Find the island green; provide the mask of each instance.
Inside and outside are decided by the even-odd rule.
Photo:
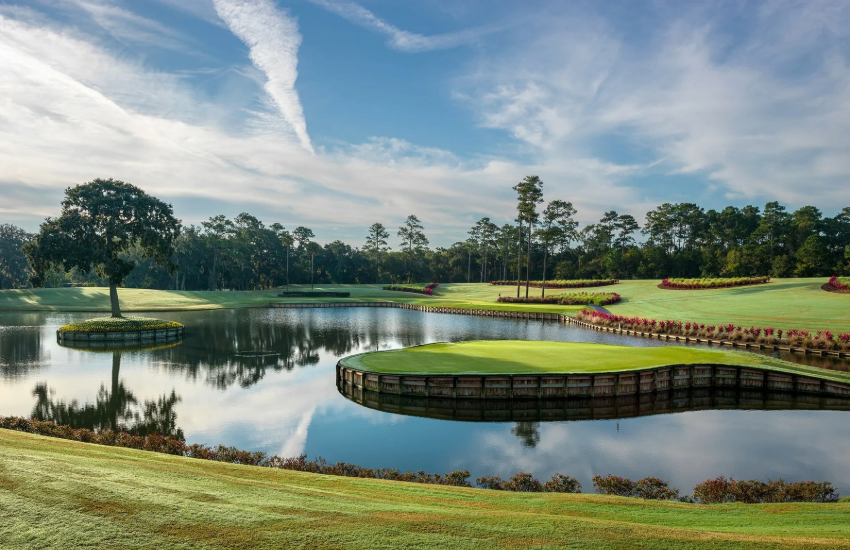
[[[850,373],[800,365],[764,355],[726,350],[676,346],[638,347],[568,342],[496,340],[492,341],[470,341],[455,343],[437,343],[401,349],[363,353],[343,358],[339,363],[348,368],[376,373],[397,374],[457,375],[578,374],[620,372],[678,365],[723,365],[747,367],[812,377],[850,384]]]

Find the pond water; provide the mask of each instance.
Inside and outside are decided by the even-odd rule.
[[[86,314],[0,313],[0,415],[36,415],[81,427],[181,431],[189,443],[224,444],[286,456],[303,454],[370,466],[441,472],[467,468],[475,477],[486,474],[508,476],[523,470],[545,480],[556,472],[577,476],[589,492],[593,473],[609,473],[635,478],[657,475],[688,493],[697,482],[711,477],[812,479],[832,481],[843,495],[850,493],[850,402],[788,396],[688,394],[673,396],[652,411],[635,412],[628,402],[612,408],[604,404],[548,404],[564,414],[543,414],[522,403],[468,413],[436,403],[356,403],[337,390],[334,366],[340,357],[364,351],[395,348],[431,342],[479,339],[515,339],[595,342],[642,346],[667,345],[661,342],[600,333],[558,323],[425,313],[404,310],[359,308],[303,310],[255,309],[158,314],[187,325],[185,341],[173,346],[138,351],[108,352],[70,349],[57,345],[55,331],[62,324],[91,316]]]

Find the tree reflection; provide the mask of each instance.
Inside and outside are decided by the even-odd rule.
[[[0,377],[7,379],[26,375],[29,372],[42,366],[39,361],[41,356],[42,344],[42,336],[40,328],[29,326],[21,326],[17,327],[0,327]]]
[[[166,368],[172,371],[182,371],[191,379],[200,379],[221,390],[237,385],[246,389],[260,382],[268,372],[292,371],[296,367],[303,367],[319,364],[321,351],[337,357],[345,355],[360,347],[361,343],[370,337],[348,325],[328,327],[316,326],[308,315],[278,320],[257,319],[242,312],[221,312],[223,321],[199,324],[191,328],[191,337],[180,346],[163,351],[159,356]]]
[[[511,430],[512,433],[519,438],[523,446],[531,448],[536,447],[540,440],[539,427],[539,422],[517,422]]]
[[[183,431],[176,426],[177,416],[174,406],[182,400],[173,389],[170,394],[164,394],[156,400],[145,400],[140,407],[137,398],[124,385],[120,380],[121,351],[113,351],[111,389],[101,385],[94,403],[79,404],[76,400],[69,402],[55,400],[55,390],[51,390],[46,383],[38,383],[33,391],[36,401],[31,416],[40,420],[50,420],[57,424],[66,425],[76,428],[85,428],[96,431],[107,429],[118,431],[126,431],[135,435],[145,435],[156,433],[184,439]]]

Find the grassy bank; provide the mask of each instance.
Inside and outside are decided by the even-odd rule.
[[[828,329],[836,333],[850,331],[850,295],[826,292],[820,289],[826,278],[774,279],[768,284],[714,290],[672,291],[657,288],[658,280],[624,281],[606,288],[621,295],[622,301],[607,308],[616,314],[699,322],[707,324],[733,323],[737,325],[814,330]],[[437,286],[434,296],[382,290],[381,285],[357,285],[315,286],[316,291],[350,292],[350,298],[278,298],[279,290],[226,292],[192,291],[160,291],[140,289],[119,289],[119,298],[124,312],[191,310],[250,307],[263,307],[272,302],[392,301],[436,306],[514,311],[532,311],[570,314],[580,310],[583,306],[563,306],[548,304],[496,304],[498,296],[515,296],[516,290],[512,287],[456,283]],[[64,288],[60,289],[15,290],[0,290],[0,311],[110,311],[108,288]],[[540,296],[540,289],[530,289],[530,296]],[[310,290],[293,285],[292,290]]]
[[[575,374],[630,371],[673,365],[689,365],[702,364],[742,366],[816,377],[850,384],[850,373],[800,365],[762,355],[732,351],[678,346],[648,347],[640,348],[599,344],[545,341],[522,341],[500,340],[431,344],[401,349],[365,353],[344,358],[341,363],[346,367],[380,373],[405,374]]]
[[[279,298],[280,288],[263,291],[166,291],[142,289],[118,289],[122,312],[157,311],[180,311],[256,307],[264,307],[273,302],[332,302],[387,301],[449,307],[475,308],[508,311],[573,312],[580,310],[582,306],[574,306],[510,304],[496,304],[498,294],[511,295],[502,287],[496,287],[485,284],[451,284],[438,287],[434,296],[428,296],[396,291],[384,291],[381,285],[359,285],[315,286],[316,292],[350,292],[350,298],[307,298],[303,297]],[[96,287],[11,290],[0,290],[0,311],[54,311],[109,312],[110,308],[108,288]],[[290,290],[309,291],[310,287],[292,285]]]
[[[827,329],[837,333],[850,331],[850,295],[825,292],[820,287],[826,282],[826,278],[809,278],[805,279],[772,279],[769,283],[742,287],[706,290],[680,291],[661,290],[656,287],[658,281],[622,281],[615,289],[622,297],[622,301],[608,308],[613,314],[697,322],[708,324],[733,323],[737,325],[814,330]]]
[[[850,504],[696,505],[588,495],[526,494],[335,477],[218,463],[54,439],[0,430],[0,547],[7,549],[58,548],[363,548],[592,548],[597,549],[652,548],[728,549],[841,548],[850,547]]]

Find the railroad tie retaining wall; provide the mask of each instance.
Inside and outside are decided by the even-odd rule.
[[[57,337],[59,341],[85,342],[161,342],[172,341],[181,338],[185,335],[185,327],[182,326],[177,328],[155,330],[116,332],[97,332],[57,331]]]
[[[636,395],[672,390],[711,388],[724,388],[761,391],[783,391],[846,397],[850,397],[850,385],[793,374],[780,373],[753,368],[717,365],[680,365],[620,373],[515,375],[462,375],[382,374],[348,368],[339,362],[337,366],[337,383],[350,385],[353,389],[384,394],[429,397],[477,399],[530,399],[590,397],[594,398]]]

